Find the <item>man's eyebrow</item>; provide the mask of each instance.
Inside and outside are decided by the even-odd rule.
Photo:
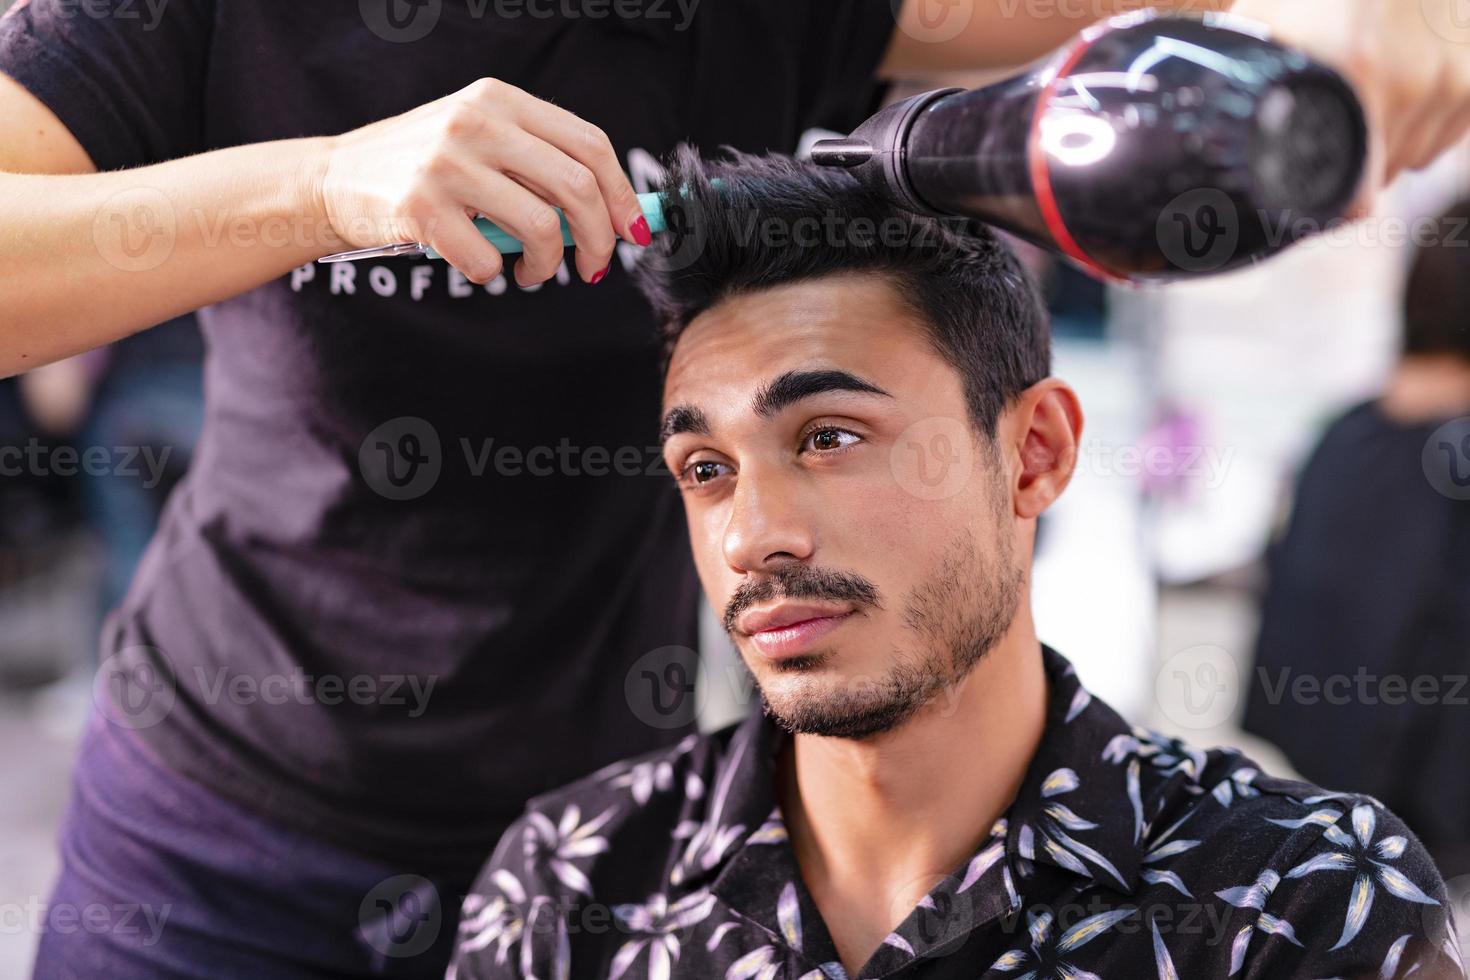
[[[889,393],[878,386],[849,372],[835,369],[786,372],[759,388],[752,400],[753,409],[761,418],[768,418],[801,399],[828,392],[844,391],[892,397]],[[688,405],[679,405],[670,409],[664,417],[660,429],[660,444],[665,443],[676,434],[689,433],[708,436],[710,432],[707,417],[701,409]]]
[[[660,441],[661,445],[677,434],[690,433],[708,436],[710,432],[706,416],[702,410],[692,406],[680,405],[673,408],[665,415],[660,428]]]
[[[843,391],[880,395],[886,397],[892,396],[880,387],[844,370],[829,369],[806,371],[788,371],[759,388],[752,401],[753,410],[762,418],[769,418],[788,406],[802,399],[826,392]]]

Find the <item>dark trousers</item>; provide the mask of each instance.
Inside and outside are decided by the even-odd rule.
[[[461,902],[476,869],[467,867],[459,878],[431,877],[333,846],[276,825],[164,767],[143,746],[135,733],[95,715],[81,747],[71,803],[61,833],[63,872],[44,916],[35,980],[305,980],[309,978],[442,978],[450,955]]]

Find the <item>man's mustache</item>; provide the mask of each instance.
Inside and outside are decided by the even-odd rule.
[[[766,577],[745,582],[738,587],[725,607],[722,623],[728,635],[736,633],[736,622],[741,613],[756,604],[779,598],[821,600],[851,603],[860,607],[882,608],[879,593],[873,584],[861,575],[793,563],[779,566]]]

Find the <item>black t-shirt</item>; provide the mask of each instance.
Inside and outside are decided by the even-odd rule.
[[[1412,424],[1389,419],[1375,400],[1354,406],[1331,425],[1299,475],[1288,528],[1268,551],[1269,584],[1265,597],[1243,727],[1277,743],[1305,777],[1333,787],[1350,786],[1379,798],[1409,822],[1433,853],[1446,877],[1470,873],[1470,771],[1466,768],[1463,749],[1470,737],[1469,687],[1465,681],[1470,652],[1470,499],[1451,480],[1460,478],[1458,457],[1448,463],[1441,449],[1458,449],[1470,423],[1443,419]]]
[[[651,316],[627,275],[637,251],[625,246],[608,279],[594,288],[567,274],[528,291],[502,280],[477,288],[440,263],[412,258],[300,270],[198,314],[207,341],[206,420],[193,469],[173,498],[126,602],[109,621],[102,648],[137,686],[123,722],[137,728],[171,766],[279,819],[357,848],[433,867],[473,867],[530,798],[612,760],[665,745],[685,732],[650,719],[625,679],[641,657],[692,663],[697,595],[679,501],[655,449],[659,382]],[[575,1],[403,0],[24,0],[0,22],[0,67],[50,105],[103,169],[132,167],[231,145],[342,132],[444,96],[485,75],[501,78],[605,128],[640,192],[649,189],[653,162],[680,141],[791,153],[808,127],[851,128],[873,106],[875,68],[894,27],[888,0],[579,0]]]

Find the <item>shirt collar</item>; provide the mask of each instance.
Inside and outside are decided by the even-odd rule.
[[[1048,646],[1041,646],[1049,693],[1045,729],[1015,800],[976,853],[932,891],[917,910],[881,945],[875,963],[897,964],[941,951],[971,928],[1017,912],[1029,888],[1056,888],[1057,874],[1078,889],[1097,885],[1131,895],[1139,878],[1145,829],[1138,757],[1126,747],[1137,744],[1136,733],[1108,705],[1092,697],[1081,685],[1070,662]],[[724,903],[790,945],[789,921],[819,922],[820,914],[804,886],[775,797],[776,758],[788,735],[757,712],[738,725],[714,773],[709,807],[673,871],[671,883],[680,892],[706,887]],[[949,911],[942,922],[962,922],[961,933],[936,934],[924,924],[924,903]],[[804,954],[819,962],[836,956],[828,936],[814,949],[810,933]],[[1038,865],[1056,869],[1045,876],[1037,875]]]
[[[1093,697],[1081,684],[1071,663],[1044,644],[1042,650],[1050,690],[1045,731],[1015,800],[1007,812],[1007,851],[1023,877],[1029,874],[1028,863],[1048,864],[1128,895],[1135,890],[1144,853],[1144,822],[1139,761],[1132,753],[1120,752],[1120,746],[1133,744],[1136,732],[1109,705]]]

